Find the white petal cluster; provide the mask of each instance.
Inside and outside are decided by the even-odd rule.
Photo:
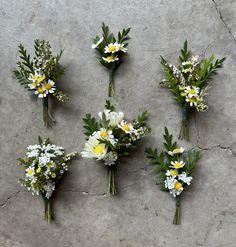
[[[41,192],[46,198],[50,198],[52,194],[55,189],[55,184],[61,177],[64,172],[68,170],[68,165],[67,163],[71,161],[77,154],[76,152],[65,155],[64,148],[53,144],[48,143],[48,140],[46,140],[40,145],[31,145],[27,147],[26,157],[25,161],[20,160],[21,164],[25,166],[25,178],[21,180],[21,184],[34,194],[39,195]]]
[[[192,177],[187,175],[187,174],[184,170],[185,163],[186,162],[177,160],[175,161],[171,161],[170,166],[169,164],[170,169],[166,171],[165,187],[166,188],[168,189],[171,195],[173,195],[173,197],[175,197],[181,194],[184,189],[185,186],[189,186],[192,180]],[[184,148],[178,148],[171,151],[169,151],[168,154],[172,156],[180,154],[184,152]]]

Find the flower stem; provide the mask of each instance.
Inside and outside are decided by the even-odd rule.
[[[43,118],[44,126],[49,127],[50,127],[55,121],[52,117],[49,111],[49,100],[48,96],[47,96],[43,98]]]
[[[112,97],[113,93],[114,93],[113,82],[113,69],[110,69],[109,72],[109,81],[108,92],[108,96],[111,97]]]
[[[179,225],[180,223],[180,197],[178,196],[176,196],[176,208],[174,217],[173,222],[173,224]]]
[[[52,220],[52,199],[50,198],[46,198],[45,194],[41,193],[41,195],[44,201],[44,208],[45,206],[44,215],[44,219],[50,224]]]
[[[107,193],[114,196],[115,195],[117,194],[116,186],[115,181],[115,169],[114,165],[109,167],[108,168],[108,188]]]
[[[180,139],[183,140],[181,139],[189,140],[189,110],[185,108],[181,108],[182,116],[181,127],[179,135],[179,139]]]

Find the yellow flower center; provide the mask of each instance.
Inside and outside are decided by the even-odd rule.
[[[190,94],[195,94],[195,92],[196,94],[195,89],[189,89],[188,92]]]
[[[38,75],[33,75],[31,78],[34,80],[36,80],[38,77]]]
[[[31,84],[34,88],[37,84],[36,82],[32,82]]]
[[[37,89],[39,93],[44,93],[44,89],[42,87],[38,87],[38,89]]]
[[[52,87],[53,86],[49,83],[47,83],[43,86],[48,90],[50,90]]]
[[[177,148],[173,150],[173,153],[176,154],[180,153],[180,149],[178,148]]]
[[[192,98],[189,98],[189,102],[196,102],[196,100],[193,96]]]
[[[179,86],[179,90],[184,90],[186,88],[183,86]]]
[[[56,173],[52,173],[51,177],[54,178],[56,177]]]
[[[170,170],[170,175],[173,176],[177,176],[178,174],[178,170]]]
[[[106,130],[102,130],[100,135],[103,139],[104,138],[108,137],[108,132]]]
[[[173,167],[177,169],[182,167],[182,164],[179,162],[175,162],[173,166]]]
[[[28,175],[31,175],[33,172],[32,168],[31,170],[30,168],[27,172]]]
[[[174,186],[175,186],[175,189],[178,190],[181,188],[182,188],[182,184],[181,183],[177,181]]]
[[[109,46],[109,50],[108,48],[109,52],[117,51],[116,50],[116,46],[114,45]]]
[[[128,131],[130,130],[130,128],[128,124],[129,123],[125,123],[122,127],[123,130]]]
[[[102,144],[98,144],[94,149],[95,154],[102,154],[103,153],[103,149],[104,149]]]
[[[36,170],[37,173],[40,173],[41,171],[41,167],[38,167]]]
[[[111,61],[114,60],[114,56],[109,56],[108,55],[107,60]]]
[[[45,80],[46,76],[45,78],[45,75],[40,76],[37,80],[38,82],[39,83]]]

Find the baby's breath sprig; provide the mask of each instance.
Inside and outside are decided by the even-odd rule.
[[[45,219],[49,224],[52,219],[52,198],[57,184],[61,179],[63,177],[64,173],[68,171],[68,167],[72,160],[78,157],[78,153],[76,152],[65,154],[64,148],[50,143],[48,138],[44,140],[40,137],[38,137],[39,144],[31,145],[27,147],[26,156],[24,159],[20,158],[16,159],[19,161],[19,165],[22,165],[25,169],[25,173],[24,178],[20,179],[21,185],[26,187],[34,195],[40,195],[43,199],[45,207]]]
[[[191,56],[191,52],[188,48],[188,43],[186,39],[183,47],[180,51],[179,59],[181,63],[181,65],[177,67],[169,63],[161,56],[161,63],[163,67],[164,71],[164,75],[165,79],[161,82],[168,87],[170,92],[174,95],[173,99],[177,101],[181,107],[182,115],[182,120],[180,133],[179,138],[189,140],[189,113],[194,110],[201,111],[205,111],[209,108],[205,102],[205,97],[208,93],[212,77],[216,73],[218,69],[222,68],[225,57],[219,59],[215,59],[213,55],[208,58],[201,59],[197,56]]]
[[[127,40],[129,40],[129,36],[128,35],[130,31],[130,28],[124,29],[120,32],[118,32],[118,35],[116,39],[114,33],[110,33],[109,27],[102,23],[102,35],[100,38],[98,35],[93,39],[94,43],[92,46],[92,48],[97,50],[100,56],[98,58],[100,63],[107,68],[109,75],[109,81],[108,94],[110,98],[112,96],[114,91],[113,87],[113,77],[115,70],[119,67],[122,62],[122,58],[123,54],[127,53],[127,47],[128,45]]]
[[[63,92],[58,89],[57,84],[59,80],[64,74],[65,68],[59,64],[59,61],[63,52],[62,49],[59,54],[55,56],[52,53],[51,45],[48,41],[42,40],[34,40],[34,46],[35,54],[32,60],[30,56],[22,44],[19,45],[20,61],[17,62],[18,69],[14,70],[14,73],[19,83],[24,86],[27,90],[31,91],[40,98],[42,98],[43,104],[43,115],[44,125],[47,127],[53,124],[54,120],[51,115],[49,109],[49,95],[52,95],[62,102],[68,100],[68,96]]]
[[[164,143],[165,150],[158,153],[157,149],[148,148],[147,147],[145,151],[152,164],[154,168],[154,172],[158,173],[156,180],[156,184],[159,185],[160,189],[164,191],[168,191],[176,200],[176,211],[174,217],[173,224],[180,224],[180,196],[185,189],[189,186],[193,178],[191,176],[197,162],[200,158],[200,152],[196,150],[190,148],[186,153],[184,147],[177,147],[177,142],[173,142],[173,137],[165,126]]]
[[[117,192],[115,181],[115,170],[117,166],[120,159],[125,156],[128,156],[131,152],[139,143],[143,137],[149,133],[151,129],[147,125],[147,112],[145,111],[135,120],[129,122],[124,119],[124,112],[115,112],[115,107],[109,102],[111,101],[106,101],[105,109],[103,112],[99,112],[99,122],[90,114],[86,114],[86,117],[83,119],[84,123],[85,134],[87,137],[87,141],[84,149],[81,153],[82,157],[87,158],[91,158],[100,161],[102,161],[108,170],[108,194],[115,195]]]

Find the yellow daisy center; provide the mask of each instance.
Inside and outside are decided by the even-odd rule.
[[[31,78],[34,80],[38,78],[38,75],[33,75]]]
[[[40,173],[41,171],[41,167],[38,167],[36,170],[37,173]]]
[[[31,175],[33,172],[32,168],[31,170],[30,168],[27,172],[28,175]]]
[[[45,78],[45,75],[40,76],[37,80],[38,82],[39,83],[45,80],[46,76]]]
[[[52,87],[53,86],[49,83],[47,83],[43,86],[48,90],[50,90]]]
[[[193,97],[191,98],[189,98],[189,102],[195,102],[197,100]]]
[[[178,170],[170,170],[170,175],[173,176],[177,176],[178,174]]]
[[[173,167],[177,169],[182,167],[182,164],[179,162],[175,162],[173,166]]]
[[[130,130],[130,128],[128,124],[126,122],[122,127],[123,130],[128,131]]]
[[[37,84],[36,82],[32,82],[31,84],[34,88]]]
[[[108,55],[107,60],[111,61],[114,60],[114,56],[109,56]]]
[[[175,150],[174,148],[173,153],[176,154],[180,153],[180,149],[178,148],[176,149]]]
[[[180,182],[176,182],[175,185],[174,185],[176,190],[180,190],[178,189],[182,188],[182,184]]]
[[[44,93],[44,89],[42,87],[38,87],[38,89],[37,89],[39,93]]]
[[[106,130],[102,130],[100,136],[104,138],[108,137],[108,132]]]
[[[102,154],[103,153],[103,149],[104,149],[102,144],[98,144],[94,149],[95,154]]]
[[[196,94],[195,89],[189,89],[188,92],[190,94],[195,94],[195,92]]]
[[[109,46],[109,50],[108,48],[109,52],[117,51],[116,50],[116,46],[114,45]]]
[[[51,177],[54,178],[56,177],[56,173],[52,173]]]

